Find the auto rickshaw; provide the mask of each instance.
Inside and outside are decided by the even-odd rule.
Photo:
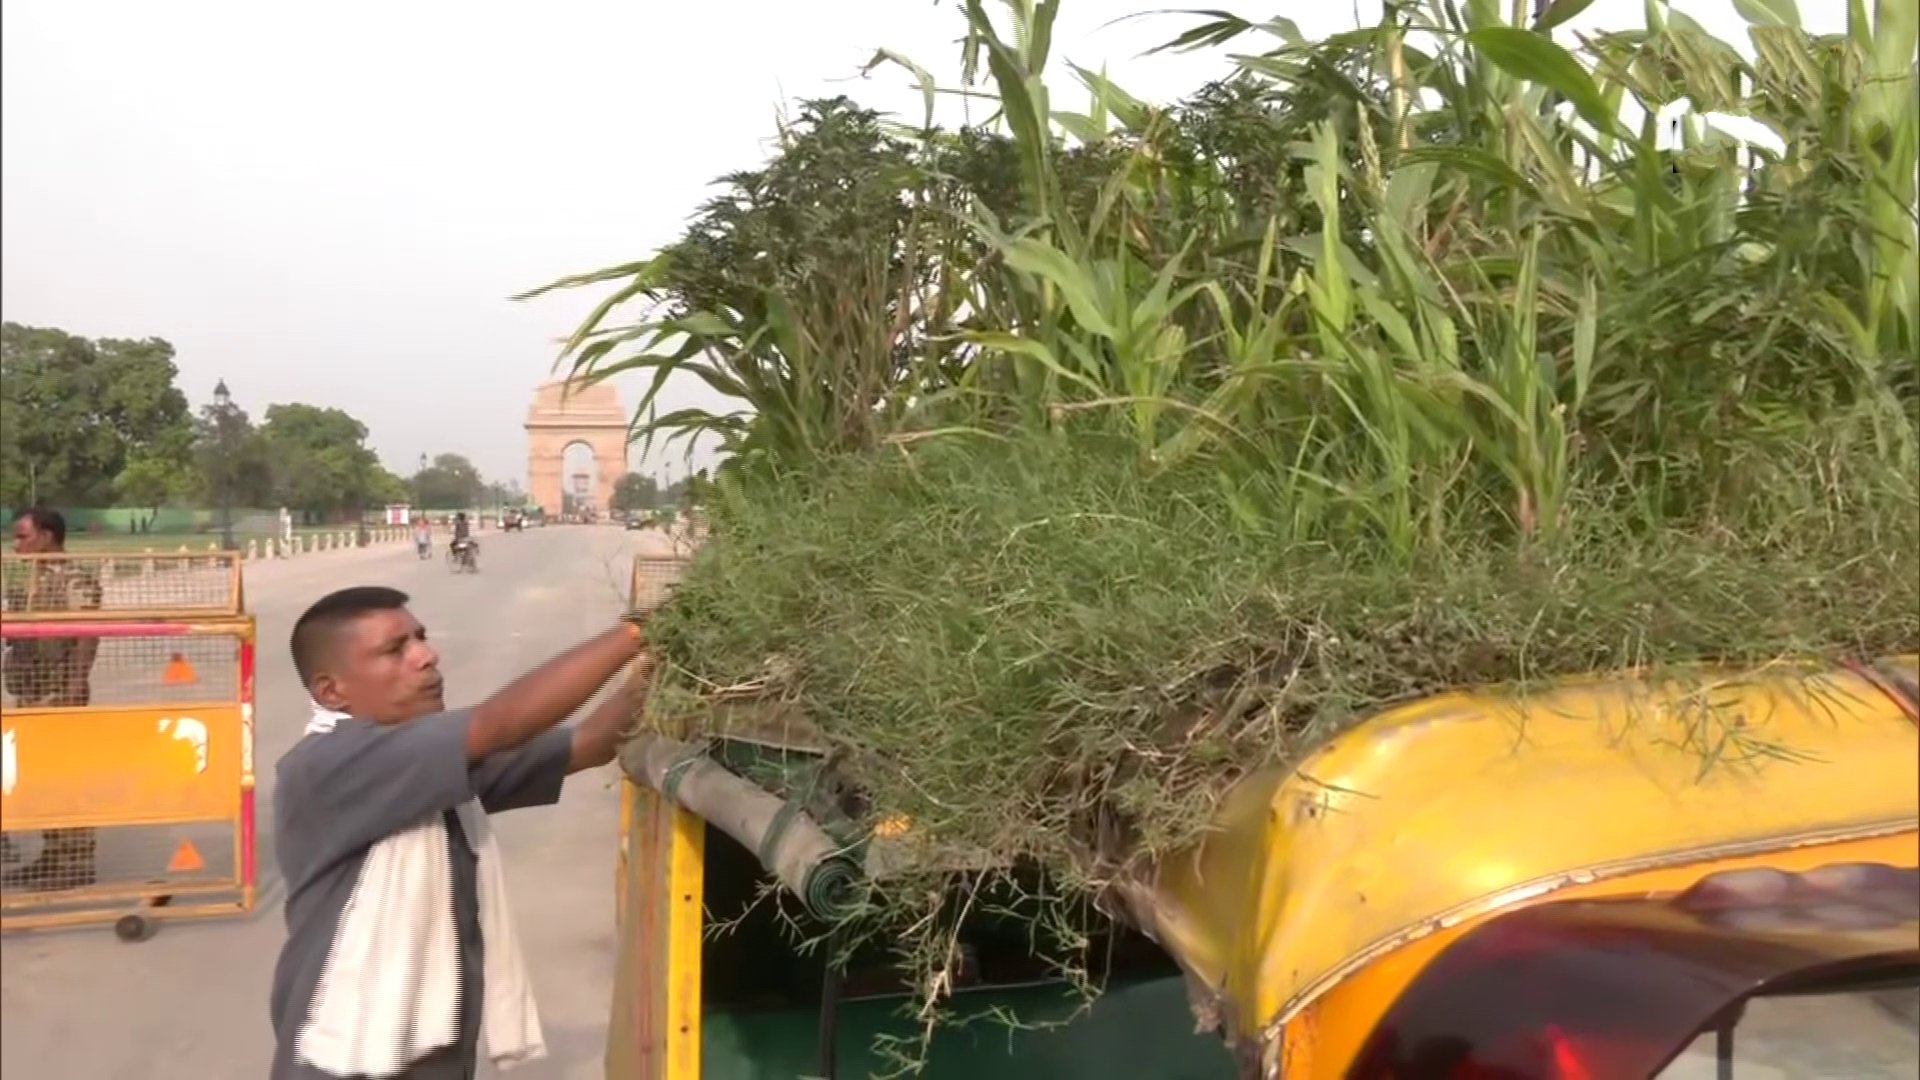
[[[1105,991],[1087,1008],[1030,962],[1029,928],[1016,917],[984,918],[961,938],[950,1006],[958,1018],[921,1045],[904,986],[879,958],[829,967],[830,950],[799,951],[778,924],[849,883],[847,844],[866,847],[859,873],[883,873],[884,834],[848,841],[807,793],[819,786],[822,758],[800,739],[724,738],[694,746],[643,736],[622,757],[631,782],[620,873],[620,963],[607,1060],[608,1080],[731,1080],[874,1076],[896,1066],[879,1048],[904,1038],[924,1077],[1190,1077],[1609,1080],[1625,1077],[1914,1076],[1920,1052],[1920,656],[1876,663],[1636,672],[1533,687],[1444,693],[1387,709],[1290,764],[1249,774],[1231,785],[1207,837],[1122,893],[1119,918],[1090,930]],[[770,881],[784,885],[786,905],[753,903]]]

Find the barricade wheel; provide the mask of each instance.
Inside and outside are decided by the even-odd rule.
[[[154,936],[158,928],[158,922],[143,914],[137,913],[130,913],[117,920],[114,926],[115,936],[125,943],[136,943],[143,942]]]

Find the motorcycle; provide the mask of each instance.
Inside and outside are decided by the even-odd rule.
[[[455,540],[451,543],[449,564],[453,572],[478,573],[477,555],[478,543],[469,538]]]

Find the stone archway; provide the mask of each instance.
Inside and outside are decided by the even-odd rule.
[[[552,518],[561,515],[566,492],[565,449],[576,443],[585,444],[592,452],[594,467],[589,498],[597,513],[606,514],[615,488],[627,470],[628,417],[615,389],[607,383],[569,386],[567,379],[557,379],[539,386],[524,426],[528,436],[528,496]]]

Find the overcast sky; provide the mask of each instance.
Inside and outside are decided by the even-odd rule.
[[[859,80],[856,69],[881,45],[906,53],[953,82],[962,17],[952,0],[704,0],[700,2],[353,0],[307,5],[280,0],[8,0],[0,10],[0,213],[0,303],[5,319],[93,336],[162,336],[177,346],[184,390],[198,405],[221,377],[256,418],[268,403],[295,400],[340,407],[361,418],[388,467],[408,475],[422,453],[462,452],[492,478],[524,480],[524,414],[532,388],[549,375],[556,344],[592,301],[579,296],[514,304],[507,296],[561,275],[639,258],[673,239],[712,178],[762,160],[779,101],[841,93],[917,120],[919,92],[896,70]],[[1226,70],[1219,55],[1139,57],[1192,22],[1185,16],[1111,22],[1154,5],[1134,0],[1066,0],[1053,54],[1109,73],[1137,96],[1167,101]],[[1270,1],[1219,4],[1248,16],[1289,15],[1314,37],[1375,19],[1379,3]],[[1599,0],[1573,27],[1639,25],[1642,0]],[[1730,0],[1678,4],[1724,38],[1742,34]],[[1799,0],[1812,29],[1843,26],[1845,0]],[[1082,95],[1060,79],[1055,105],[1075,109]]]

